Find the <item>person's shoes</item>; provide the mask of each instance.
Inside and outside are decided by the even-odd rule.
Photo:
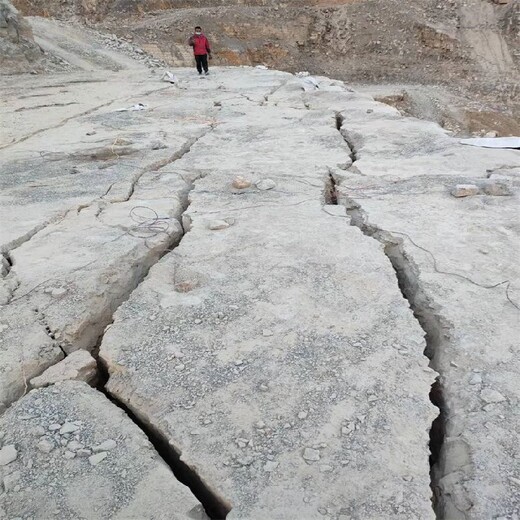
[[[206,71],[205,74],[207,77],[209,75],[209,71]]]

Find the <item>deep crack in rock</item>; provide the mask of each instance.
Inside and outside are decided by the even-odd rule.
[[[201,504],[210,518],[217,520],[225,519],[231,508],[228,502],[211,491],[194,469],[181,460],[181,454],[155,426],[137,410],[132,410],[128,404],[120,401],[113,395],[109,393],[105,386],[109,378],[108,371],[99,358],[99,348],[106,330],[113,321],[113,316],[118,307],[129,298],[131,294],[146,277],[151,267],[156,263],[166,254],[178,246],[183,237],[187,232],[182,224],[182,218],[189,204],[189,193],[193,190],[195,181],[191,181],[187,192],[183,194],[182,201],[183,211],[178,220],[183,230],[182,236],[164,244],[163,248],[153,263],[142,270],[135,284],[129,285],[125,295],[117,301],[117,305],[111,314],[109,320],[99,320],[98,325],[104,331],[99,334],[95,345],[90,349],[97,363],[98,368],[97,389],[101,392],[114,404],[124,411],[129,418],[143,431],[160,456],[171,470],[177,480],[188,487]],[[192,146],[209,132],[214,129],[215,125],[211,126],[195,137],[190,139],[174,154],[170,157],[144,169],[140,173],[133,181],[127,200],[132,197],[135,187],[141,176],[148,171],[162,168],[178,160],[191,151]],[[51,330],[41,310],[35,309],[38,318],[47,335],[53,340],[63,353],[64,358],[74,349],[72,344],[70,350],[63,347],[57,339],[56,332]],[[12,262],[8,254],[3,253],[7,263],[11,266]]]
[[[442,475],[439,468],[443,466],[443,446],[446,434],[446,426],[448,413],[444,390],[442,375],[442,367],[439,359],[443,350],[442,346],[448,338],[449,326],[439,315],[434,312],[434,306],[421,287],[417,267],[406,254],[402,246],[402,240],[368,222],[368,218],[358,203],[350,197],[343,195],[339,203],[344,204],[350,220],[350,225],[359,228],[364,235],[379,241],[384,247],[384,252],[391,264],[396,274],[398,285],[404,298],[408,301],[414,315],[425,334],[426,347],[423,354],[429,359],[429,366],[439,374],[432,386],[429,396],[430,400],[439,410],[439,415],[432,423],[429,434],[430,438],[429,446],[430,450],[429,462],[430,466],[430,486],[432,490],[432,506],[437,518],[445,520],[441,488],[439,482]],[[348,133],[343,126],[345,118],[341,113],[336,112],[336,127],[351,150],[351,157],[354,164],[357,159],[357,153],[353,144],[348,137]],[[338,201],[335,178],[331,172],[332,184]]]
[[[195,497],[199,500],[207,514],[213,520],[224,520],[227,516],[231,509],[231,505],[224,499],[215,494],[194,469],[182,461],[180,452],[170,443],[165,435],[147,418],[138,410],[133,410],[129,403],[124,403],[106,389],[106,384],[110,376],[107,369],[96,354],[96,359],[98,364],[99,382],[97,389],[105,395],[110,401],[124,412],[145,434],[158,453],[168,466],[177,480],[189,488]]]
[[[357,227],[367,236],[379,241],[384,247],[384,252],[391,263],[396,275],[398,284],[404,298],[408,301],[416,319],[425,333],[426,347],[423,354],[430,360],[429,366],[439,374],[430,392],[430,400],[439,410],[439,414],[432,424],[430,430],[430,455],[429,459],[432,496],[432,505],[438,519],[444,519],[441,489],[439,485],[440,475],[439,468],[442,464],[443,446],[446,432],[447,410],[442,377],[442,366],[440,362],[444,344],[448,338],[449,325],[433,310],[434,306],[421,287],[416,267],[403,250],[402,241],[391,234],[368,223],[366,216],[360,206],[354,200],[346,198],[345,202],[351,225]]]

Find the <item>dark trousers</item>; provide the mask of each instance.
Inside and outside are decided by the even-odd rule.
[[[209,55],[206,54],[202,55],[195,55],[196,65],[199,74],[202,73],[202,69],[204,72],[208,72],[208,56]]]

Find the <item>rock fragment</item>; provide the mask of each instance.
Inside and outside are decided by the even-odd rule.
[[[64,424],[60,430],[60,434],[63,435],[75,432],[79,429],[79,425],[69,422],[68,422]]]
[[[89,462],[92,466],[96,466],[101,462],[108,456],[108,452],[100,452],[98,453],[93,455],[89,457]]]
[[[242,176],[238,176],[233,179],[232,185],[234,189],[246,189],[250,187],[252,183],[248,180]]]
[[[305,448],[303,452],[303,458],[307,461],[312,462],[320,460],[320,451],[312,448]]]
[[[117,442],[112,439],[108,439],[97,446],[93,447],[93,452],[95,453],[103,451],[109,451],[115,448],[117,446]]]
[[[473,184],[458,184],[451,189],[451,195],[457,198],[459,198],[478,195],[479,191],[479,187]]]
[[[276,184],[274,180],[270,179],[264,179],[257,181],[255,185],[258,189],[263,191],[270,190],[276,187]]]
[[[40,451],[44,453],[48,453],[52,452],[55,446],[53,442],[50,438],[44,437],[38,442],[37,446],[39,450]]]
[[[222,230],[230,227],[230,224],[224,220],[214,220],[209,223],[209,229],[212,230]]]
[[[499,179],[496,178],[492,179],[488,179],[480,183],[480,187],[483,192],[488,195],[495,196],[509,196],[513,194],[512,190],[512,186],[511,182],[507,179]]]
[[[78,457],[84,458],[89,457],[92,453],[93,452],[89,449],[81,448],[82,449],[78,449],[76,453]]]
[[[95,360],[90,353],[84,350],[77,350],[55,365],[49,368],[39,376],[34,378],[30,381],[31,385],[35,388],[45,387],[61,381],[72,380],[83,381],[87,383],[94,383],[97,373],[97,365]]]
[[[475,374],[472,374],[469,380],[469,384],[471,385],[475,385],[483,383],[482,382],[482,378],[481,374],[477,373],[473,373]]]
[[[13,490],[17,484],[20,479],[21,475],[21,471],[13,471],[15,472],[9,474],[5,476],[3,480],[3,484],[5,492],[8,492]]]
[[[17,456],[17,451],[14,445],[5,445],[0,451],[0,466],[4,466],[7,465],[16,460]]]
[[[488,404],[493,403],[497,403],[505,401],[506,399],[501,393],[496,390],[487,388],[482,390],[480,394],[483,401]]]

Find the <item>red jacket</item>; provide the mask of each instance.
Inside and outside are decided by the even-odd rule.
[[[193,48],[195,55],[203,55],[211,53],[210,45],[208,40],[204,34],[199,35],[194,35],[190,37],[189,43]]]

